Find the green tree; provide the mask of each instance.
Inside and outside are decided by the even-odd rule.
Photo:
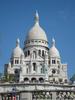
[[[71,82],[73,83],[75,80],[75,73],[70,79]]]

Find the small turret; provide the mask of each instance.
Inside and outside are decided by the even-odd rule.
[[[53,37],[52,42],[52,46],[49,51],[50,58],[51,57],[53,57],[60,58],[60,54],[58,50],[55,45],[55,39]]]
[[[16,57],[21,58],[19,57],[24,56],[23,50],[20,48],[20,42],[19,37],[16,41],[16,47],[13,51],[12,53],[12,57]]]

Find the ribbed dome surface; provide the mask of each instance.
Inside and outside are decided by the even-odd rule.
[[[12,56],[15,57],[19,57],[24,56],[23,50],[19,47],[16,47],[13,51]]]
[[[12,57],[19,57],[24,56],[23,50],[20,48],[19,43],[19,39],[17,39],[16,44],[16,48],[14,49],[12,53]]]
[[[50,57],[59,57],[60,59],[60,55],[59,52],[56,47],[52,46],[54,47],[51,47],[49,51]]]
[[[35,24],[34,25],[30,30],[27,35],[26,41],[27,40],[33,40],[34,38],[34,40],[38,39],[39,40],[43,40],[47,41],[47,37],[45,31],[40,27],[39,22],[39,16],[37,12],[36,11],[35,20]]]
[[[30,30],[27,36],[27,40],[33,40],[34,39],[43,40],[47,41],[47,38],[44,30],[42,29],[38,23],[36,23]]]

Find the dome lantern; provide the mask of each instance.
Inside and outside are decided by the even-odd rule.
[[[16,47],[19,46],[20,42],[19,37],[16,41]]]
[[[39,15],[37,11],[36,10],[35,17],[35,25],[36,23],[39,24]]]
[[[52,46],[55,46],[55,40],[56,39],[52,38]]]

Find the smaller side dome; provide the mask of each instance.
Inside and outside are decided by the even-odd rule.
[[[51,57],[55,57],[60,58],[60,54],[58,50],[55,46],[55,39],[53,37],[52,42],[52,46],[49,51],[50,58]]]
[[[22,49],[21,50],[19,43],[20,45],[20,41],[21,40],[17,39],[16,44],[16,48],[14,49],[12,53],[12,57],[19,57],[24,56],[24,53]]]

